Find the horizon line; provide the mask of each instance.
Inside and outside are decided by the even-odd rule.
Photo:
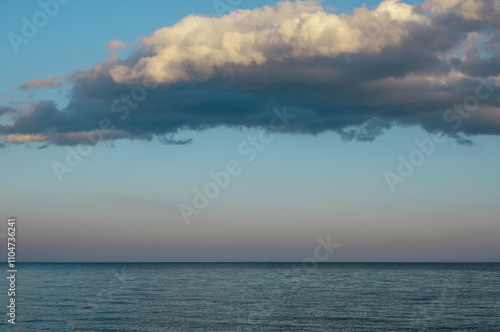
[[[125,261],[107,261],[103,262],[93,261],[73,261],[55,262],[41,261],[39,262],[35,261],[33,262],[15,262],[18,264],[119,264],[117,263],[124,264],[306,264],[305,262],[293,261],[155,261],[147,262]],[[486,263],[493,264],[500,264],[500,261],[406,261],[350,261],[346,261],[344,262],[314,262],[318,265],[325,264],[482,264]]]

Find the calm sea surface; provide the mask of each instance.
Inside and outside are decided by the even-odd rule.
[[[219,263],[183,264],[26,264],[18,264],[16,300],[17,306],[16,326],[7,323],[7,298],[2,289],[3,315],[0,330],[37,331],[225,331],[456,331],[500,331],[500,264],[386,264],[336,263],[304,268],[301,264],[274,263],[230,264]],[[9,285],[4,278],[4,288]]]

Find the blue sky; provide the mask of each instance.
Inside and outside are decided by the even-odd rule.
[[[372,141],[348,140],[333,129],[310,134],[305,130],[277,133],[251,163],[238,150],[238,146],[261,132],[263,126],[216,126],[202,130],[186,129],[175,132],[175,140],[192,139],[190,144],[163,144],[157,140],[121,139],[101,142],[60,180],[54,170],[54,162],[65,164],[68,150],[74,151],[78,146],[55,143],[41,149],[37,144],[7,144],[1,150],[2,190],[0,194],[0,220],[12,216],[18,217],[19,258],[24,261],[301,261],[313,254],[318,238],[331,238],[341,245],[327,260],[332,261],[499,261],[500,208],[496,201],[500,185],[499,135],[484,135],[475,127],[462,134],[474,144],[460,144],[452,136],[436,147],[404,182],[396,184],[394,193],[386,181],[386,172],[398,173],[399,156],[406,158],[418,148],[414,141],[431,139],[426,123],[394,125]],[[105,2],[73,0],[59,8],[59,12],[15,53],[6,37],[9,32],[21,33],[22,16],[32,17],[40,8],[36,1],[28,1],[21,6],[13,2],[1,3],[0,44],[0,105],[24,110],[42,100],[53,100],[62,108],[70,102],[72,83],[64,81],[59,89],[46,88],[23,90],[16,88],[30,80],[70,74],[106,60],[111,55],[105,45],[112,40],[130,43],[163,27],[171,26],[188,15],[218,16],[212,1],[185,1],[173,3],[162,1],[132,2],[109,1]],[[180,204],[193,205],[193,189],[201,189],[212,180],[209,173],[222,171],[230,160],[237,160],[242,172],[231,178],[229,185],[186,223],[179,209]],[[368,8],[376,6],[379,1],[323,1],[322,7],[335,13],[348,13],[365,3]],[[238,8],[252,10],[277,1],[242,1]],[[296,104],[285,98],[277,98],[276,107],[294,112]],[[299,111],[292,122],[301,123],[308,115]],[[363,55],[354,54],[352,68],[364,60]],[[0,123],[7,125],[13,120],[4,114]],[[270,108],[262,117],[271,120],[274,115]],[[124,59],[131,53],[122,49],[119,56]]]

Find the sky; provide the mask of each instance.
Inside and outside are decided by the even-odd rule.
[[[500,206],[497,202],[500,184],[500,136],[500,1],[457,0],[397,1],[194,1],[96,2],[98,1],[44,1],[0,2],[0,170],[1,178],[0,205],[1,233],[6,233],[8,216],[18,218],[17,251],[20,262],[95,262],[304,261],[330,262],[493,261],[500,261]]]

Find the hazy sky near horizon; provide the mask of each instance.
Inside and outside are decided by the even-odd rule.
[[[340,243],[327,261],[500,261],[500,205],[497,201],[500,187],[500,87],[487,86],[488,79],[500,83],[500,1],[458,1],[457,7],[447,8],[442,0],[430,0],[423,5],[409,1],[333,1],[314,2],[242,1],[231,15],[221,17],[213,1],[86,2],[73,0],[65,4],[16,51],[8,37],[11,32],[22,37],[23,17],[30,19],[42,10],[37,1],[0,3],[0,45],[0,172],[1,176],[0,207],[1,232],[5,233],[8,216],[18,217],[18,261],[300,261],[313,256],[319,238]],[[216,182],[210,174],[226,170],[231,162],[239,172],[200,209],[192,201],[208,184]],[[126,111],[112,106],[115,99],[145,90],[146,96]],[[479,102],[477,110],[451,113],[446,122],[443,114],[466,100]],[[417,142],[431,142],[434,128],[446,132],[426,155]],[[409,163],[420,158],[408,177],[400,172],[402,158]],[[391,21],[378,25],[373,13],[388,13]],[[80,153],[73,165],[68,160],[68,151]],[[89,137],[103,136],[97,145],[89,145]],[[103,118],[115,126],[102,131]],[[367,24],[377,31],[366,38]],[[186,219],[186,206],[197,212]],[[283,121],[277,113],[291,115]]]

